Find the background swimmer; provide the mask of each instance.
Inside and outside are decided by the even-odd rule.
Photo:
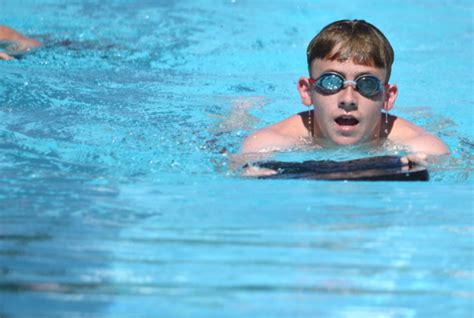
[[[0,60],[11,60],[18,56],[26,53],[37,47],[41,46],[40,42],[34,39],[27,37],[20,33],[9,27],[0,25],[0,48],[4,48],[4,51],[0,51]]]

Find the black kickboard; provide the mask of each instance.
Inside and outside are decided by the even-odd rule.
[[[365,181],[429,181],[429,174],[426,168],[412,163],[408,164],[402,162],[400,156],[377,156],[373,157],[344,161],[321,160],[317,161],[314,160],[299,162],[267,161],[253,163],[254,166],[276,170],[278,174],[267,176],[260,176],[261,179],[301,179],[324,180],[342,180]]]

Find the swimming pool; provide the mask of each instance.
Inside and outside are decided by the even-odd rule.
[[[7,0],[0,3],[0,21],[44,42],[45,47],[17,61],[1,62],[0,109],[0,317],[465,317],[473,314],[473,147],[473,8],[469,1],[382,1],[348,2],[222,0],[218,1],[111,1],[101,4],[91,1],[61,1]],[[397,52],[392,78],[401,92],[393,112],[416,122],[441,137],[451,147],[452,157],[432,167],[430,183],[315,182],[296,180],[248,180],[229,173],[227,159],[219,152],[224,147],[234,152],[249,132],[302,110],[295,87],[297,77],[306,73],[305,50],[308,41],[323,25],[341,18],[361,18],[376,24],[387,36]],[[292,158],[343,159],[346,152],[323,151],[319,153],[285,154]]]

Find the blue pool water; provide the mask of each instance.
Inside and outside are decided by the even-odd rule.
[[[73,1],[0,0],[0,21],[42,41],[45,47],[19,60],[0,63],[0,317],[15,317],[471,317],[474,313],[474,216],[472,163],[473,155],[473,6],[470,1],[323,1],[205,0]],[[325,25],[340,18],[365,19],[380,27],[397,51],[392,80],[399,85],[400,96],[392,113],[408,118],[444,139],[453,155],[433,166],[429,183],[270,181],[244,179],[229,172],[227,158],[219,153],[222,147],[237,153],[241,141],[252,131],[303,110],[295,88],[298,77],[306,73],[305,50],[308,42]],[[348,151],[284,154],[291,159],[345,159]]]

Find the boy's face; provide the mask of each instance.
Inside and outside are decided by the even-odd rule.
[[[391,108],[396,97],[396,86],[392,85],[369,97],[363,96],[353,85],[348,83],[340,90],[332,94],[325,93],[308,83],[310,101],[314,106],[314,123],[315,135],[339,145],[348,145],[379,139],[381,120],[381,110]],[[323,74],[328,72],[340,74],[344,80],[355,80],[362,75],[373,75],[385,84],[386,70],[369,66],[355,64],[351,61],[342,62],[318,59],[312,63],[311,73],[313,79],[317,79]],[[391,92],[395,95],[390,98]]]

